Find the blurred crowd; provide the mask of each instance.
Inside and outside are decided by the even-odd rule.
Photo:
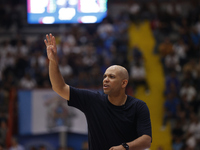
[[[118,64],[127,68],[130,74],[130,83],[128,86],[128,90],[132,89],[131,93],[134,93],[138,85],[144,85],[147,94],[151,91],[146,79],[145,67],[142,51],[136,46],[130,49],[128,43],[129,42],[128,31],[129,23],[132,22],[139,26],[145,19],[150,21],[152,31],[156,41],[155,49],[151,51],[156,55],[159,55],[166,81],[164,95],[165,99],[164,106],[165,111],[161,130],[165,130],[166,123],[170,122],[172,129],[172,146],[173,150],[195,150],[200,149],[200,125],[199,116],[200,96],[198,92],[200,89],[200,29],[200,4],[197,0],[185,1],[178,0],[170,2],[166,1],[162,2],[158,1],[138,2],[127,1],[129,9],[123,11],[116,15],[109,14],[100,24],[76,24],[66,25],[64,32],[51,33],[56,36],[56,40],[60,70],[66,82],[71,85],[80,88],[101,89],[103,73],[107,67],[113,64]],[[45,35],[42,34],[33,39],[31,35],[19,33],[26,21],[25,10],[26,6],[19,0],[17,1],[3,1],[5,5],[0,5],[0,27],[4,33],[11,31],[16,31],[18,33],[8,39],[1,40],[0,47],[0,145],[0,150],[5,148],[5,144],[7,129],[9,92],[12,87],[30,90],[36,88],[51,88],[48,72],[48,61],[44,43]],[[128,53],[132,55],[131,59],[127,58]]]
[[[196,150],[200,149],[200,110],[199,112],[200,104],[200,97],[199,93],[200,89],[200,31],[200,3],[197,1],[192,1],[188,2],[173,2],[165,6],[167,12],[161,12],[151,20],[152,29],[157,43],[155,47],[154,52],[160,56],[160,61],[163,67],[163,71],[165,76],[165,89],[164,93],[165,98],[164,107],[163,125],[160,130],[165,130],[167,122],[171,124],[172,144],[173,150]]]

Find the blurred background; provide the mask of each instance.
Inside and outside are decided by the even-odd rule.
[[[48,61],[44,41],[46,34],[51,33],[56,37],[60,70],[65,80],[69,85],[80,88],[85,88],[102,92],[102,76],[107,67],[114,64],[118,64],[126,67],[130,75],[130,79],[126,93],[146,102],[150,110],[153,136],[151,150],[200,150],[200,144],[200,93],[200,1],[194,0],[84,0],[0,0],[0,150],[84,150],[88,150],[87,135],[87,125],[84,115],[76,109],[68,107],[65,101],[52,90],[48,74]]]

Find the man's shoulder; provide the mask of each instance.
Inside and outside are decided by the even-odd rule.
[[[146,104],[143,100],[130,96],[128,96],[128,106],[131,107],[143,108]]]
[[[82,92],[92,94],[104,95],[103,94],[101,90],[94,89],[90,89],[78,88],[71,86],[70,85],[70,89],[71,91]]]
[[[133,97],[129,95],[128,96],[129,102],[133,104],[137,104],[135,103],[140,104],[146,104],[143,100]]]
[[[93,100],[96,99],[94,100],[103,99],[105,98],[105,96],[101,90],[91,89],[86,89],[71,87],[70,85],[70,95],[77,98],[78,97],[84,99],[82,98],[91,99]]]

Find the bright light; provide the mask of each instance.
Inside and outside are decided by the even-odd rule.
[[[84,23],[95,23],[97,21],[97,17],[95,16],[84,16],[80,18],[81,22]]]
[[[31,12],[31,13],[40,14],[45,12],[45,7],[47,6],[48,2],[48,0],[42,0],[44,1],[38,0],[30,0],[31,10],[30,8]],[[39,4],[41,5],[38,5]]]
[[[66,4],[66,0],[57,0],[56,4],[57,2],[57,5],[62,5]]]
[[[69,0],[69,4],[72,5],[76,5],[78,2],[78,0]]]
[[[62,20],[70,20],[75,16],[76,12],[74,8],[61,8],[59,11],[59,19]]]
[[[45,17],[42,19],[42,23],[45,24],[53,24],[55,22],[55,18],[53,17]]]
[[[100,7],[99,6],[95,0],[81,0],[80,3],[80,11],[84,13],[96,13],[100,11]]]

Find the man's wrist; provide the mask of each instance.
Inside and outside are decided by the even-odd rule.
[[[129,145],[126,143],[122,143],[121,145],[127,150],[129,150]]]

